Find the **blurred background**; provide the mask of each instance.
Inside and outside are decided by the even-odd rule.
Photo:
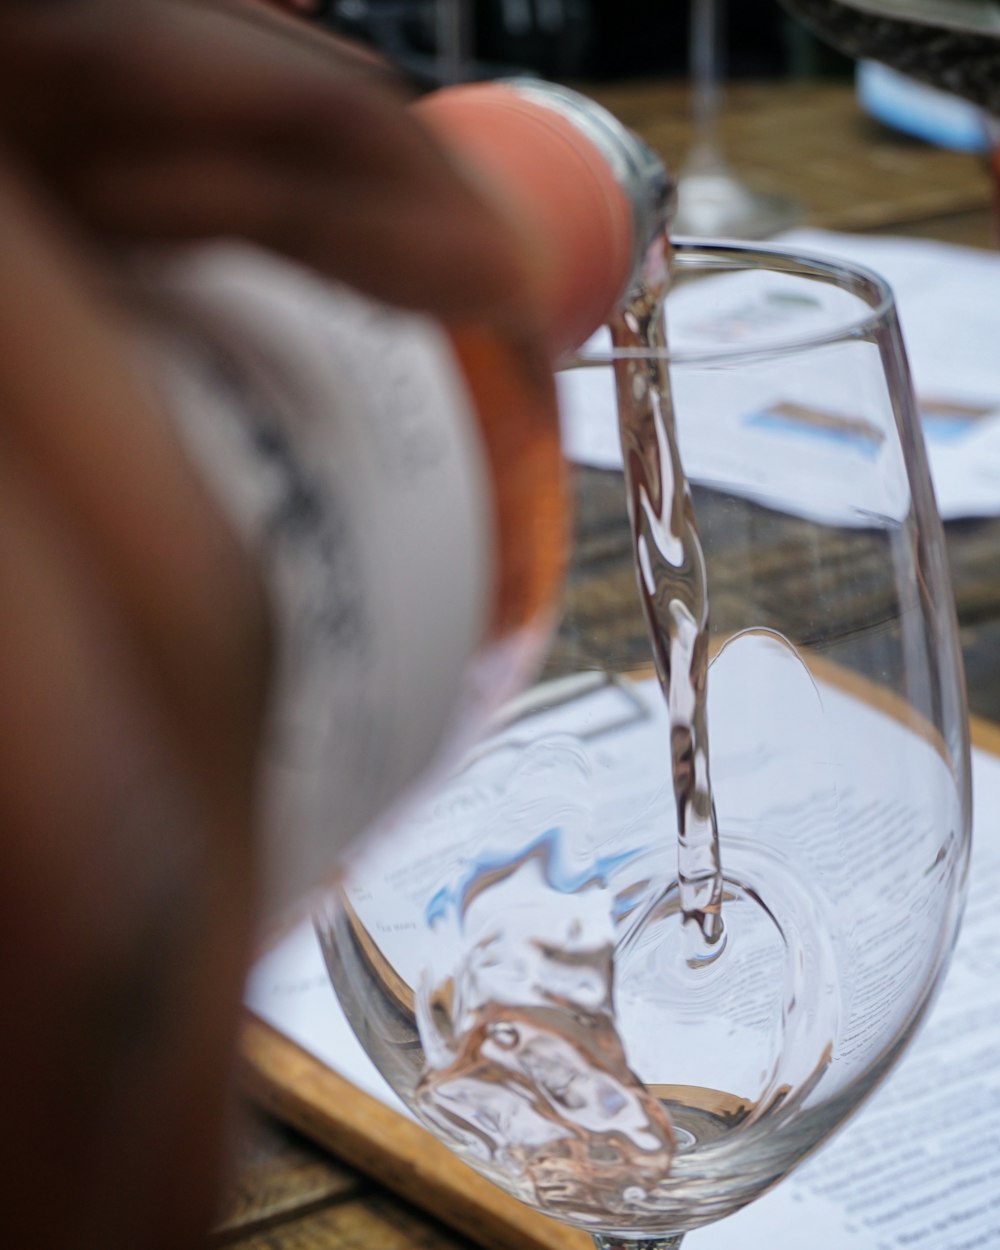
[[[582,78],[611,81],[646,76],[687,76],[690,0],[330,0],[323,13],[327,25],[374,45],[428,86],[440,77],[440,50],[458,35],[466,56],[465,78],[491,77],[503,73],[528,70],[555,79]],[[743,0],[725,5],[722,39],[727,78],[848,77],[852,63],[816,40],[774,0]]]

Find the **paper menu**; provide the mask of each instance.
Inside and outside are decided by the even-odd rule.
[[[255,964],[248,983],[245,1003],[253,1012],[367,1093],[412,1119],[408,1110],[380,1074],[361,1046],[341,1010],[331,986],[312,923],[306,920]]]
[[[939,510],[945,519],[1000,514],[1000,305],[1000,255],[946,244],[800,230],[783,236],[779,244],[864,265],[883,275],[894,289],[913,377]],[[711,443],[701,446],[698,422],[682,432],[682,452],[690,478],[697,480],[705,466],[720,482],[741,483],[743,492],[776,508],[826,522],[851,523],[840,499],[831,491],[829,466],[837,466],[837,440],[845,433],[822,428],[823,409],[837,410],[838,371],[832,367],[826,373],[821,395],[811,378],[797,395],[744,394],[722,436],[718,427],[711,430]],[[560,375],[564,441],[569,458],[600,467],[620,467],[621,457],[612,404],[613,389],[608,371],[574,370]],[[738,317],[749,315],[734,284],[733,325],[720,325],[719,334],[739,335]],[[846,471],[865,473],[868,463],[854,448],[843,447]],[[808,330],[808,311],[789,310],[787,327]],[[807,406],[817,409],[810,423],[795,409]],[[692,291],[688,304],[697,323],[698,296]],[[820,439],[824,458],[814,455]]]
[[[901,1250],[924,1246],[940,1250],[962,1250],[1000,1246],[1000,914],[995,903],[1000,892],[1000,842],[993,813],[1000,809],[1000,759],[979,749],[973,753],[975,813],[970,892],[963,928],[947,980],[925,1028],[897,1069],[841,1133],[775,1190],[736,1216],[697,1234],[697,1245],[713,1250],[738,1244],[788,1250],[816,1243],[819,1229],[825,1250]]]
[[[978,751],[974,759],[979,835],[973,862],[971,899],[966,923],[949,980],[927,1028],[897,1071],[845,1132],[772,1193],[729,1220],[693,1235],[692,1246],[766,1245],[780,1250],[814,1243],[818,1226],[826,1248],[871,1247],[878,1250],[926,1244],[941,1250],[963,1250],[1000,1236],[1000,1001],[1000,926],[994,901],[1000,881],[1000,849],[989,814],[1000,804],[1000,760]],[[370,1093],[407,1115],[360,1047],[336,1005],[311,928],[307,924],[290,935],[255,967],[248,989],[248,1004],[256,1013]]]
[[[936,242],[846,235],[804,229],[788,234],[783,241],[810,250],[840,256],[872,268],[888,280],[896,299],[916,392],[938,506],[944,519],[1000,513],[1000,308],[1000,254]]]

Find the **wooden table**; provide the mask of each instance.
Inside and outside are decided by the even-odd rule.
[[[803,223],[834,229],[903,234],[987,247],[992,246],[991,189],[985,169],[975,157],[938,151],[885,130],[859,112],[850,89],[840,85],[741,85],[729,91],[722,132],[733,167],[765,189],[792,196],[803,205]],[[233,1176],[215,1237],[218,1243],[250,1250],[441,1250],[475,1244],[447,1229],[265,1115],[248,1108]],[[973,711],[1000,721],[1000,524],[1000,520],[960,522],[947,529]],[[591,93],[646,138],[677,168],[689,141],[687,93],[680,87],[651,84],[596,88]]]
[[[720,129],[725,152],[734,170],[760,190],[789,196],[802,205],[802,224],[829,229],[904,234],[988,247],[993,245],[990,182],[983,161],[973,156],[936,149],[887,129],[860,111],[851,88],[840,84],[785,83],[780,85],[742,84],[729,88]],[[690,139],[687,90],[677,86],[630,85],[593,88],[587,92],[648,140],[675,171],[682,166]]]

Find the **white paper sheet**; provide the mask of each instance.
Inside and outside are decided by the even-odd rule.
[[[691,1249],[714,1250],[738,1246],[743,1250],[798,1250],[821,1243],[825,1250],[901,1250],[927,1246],[939,1250],[961,1250],[1000,1245],[1000,910],[1000,845],[992,814],[1000,808],[1000,759],[978,751],[974,755],[977,837],[973,860],[971,895],[963,932],[946,985],[920,1038],[884,1086],[839,1136],[773,1192],[730,1219],[691,1235]],[[249,981],[247,1003],[255,1012],[370,1093],[408,1115],[360,1047],[336,1004],[311,926],[306,923],[258,963]]]
[[[940,512],[945,519],[1000,514],[1000,254],[929,242],[802,230],[789,233],[779,242],[802,250],[861,263],[886,277],[895,292],[923,424],[931,473]],[[824,500],[823,483],[811,469],[809,449],[791,426],[781,437],[780,421],[761,422],[759,396],[747,396],[742,418],[705,450],[696,443],[697,431],[689,435],[693,445],[682,450],[693,478],[702,464],[722,457],[721,476],[726,479],[726,457],[734,458],[740,468],[732,479],[745,481],[744,492],[790,512],[826,521],[850,520],[837,514],[837,500]],[[570,457],[582,463],[614,468],[622,464],[615,423],[610,420],[610,377],[598,371],[572,371],[560,377],[565,447]],[[801,397],[830,407],[836,397],[837,371],[831,368],[824,394]],[[854,455],[853,463],[864,472],[864,462]]]
[[[976,819],[970,895],[963,928],[946,984],[925,1028],[902,1063],[853,1121],[808,1163],[768,1195],[739,1214],[697,1234],[691,1249],[718,1250],[728,1247],[794,1250],[819,1243],[827,1250],[910,1250],[914,1247],[959,1250],[1000,1246],[1000,916],[996,902],[1000,885],[1000,847],[993,815],[1000,805],[1000,759],[977,750],[973,760]]]

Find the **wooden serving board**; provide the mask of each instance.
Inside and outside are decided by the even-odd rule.
[[[356,1169],[488,1250],[592,1250],[591,1237],[539,1214],[511,1198],[460,1161],[428,1131],[361,1090],[264,1021],[248,1013],[241,1035],[240,1084],[255,1104]],[[976,747],[1000,756],[1000,725],[974,716],[971,720],[972,740]]]
[[[258,1105],[343,1160],[489,1250],[592,1250],[591,1237],[539,1214],[504,1193],[459,1160],[427,1130],[362,1091],[264,1021],[250,1015],[244,1026],[241,1042],[241,1085]]]

